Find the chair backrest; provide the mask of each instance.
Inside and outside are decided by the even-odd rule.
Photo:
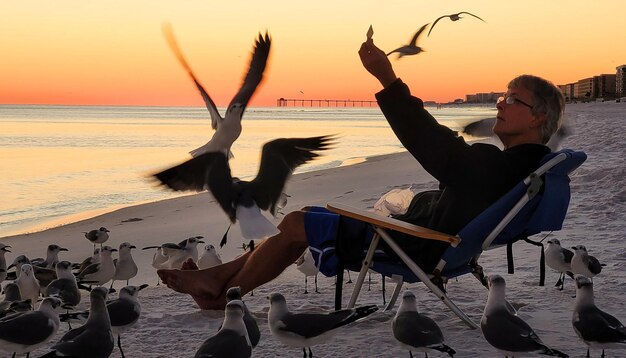
[[[453,277],[469,271],[468,265],[472,259],[480,254],[483,250],[501,246],[524,235],[529,236],[544,231],[560,230],[568,209],[570,197],[569,174],[586,160],[586,156],[584,152],[566,149],[546,155],[543,159],[541,166],[499,200],[465,226],[458,234],[462,241],[458,246],[448,248],[442,257],[441,263],[437,266],[445,276]]]

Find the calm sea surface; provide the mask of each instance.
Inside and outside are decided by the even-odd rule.
[[[206,109],[199,107],[117,107],[95,106],[26,106],[0,105],[0,161],[2,169],[2,193],[0,197],[0,237],[37,230],[73,221],[124,206],[163,199],[180,195],[156,187],[148,175],[189,158],[188,151],[206,143],[213,133]],[[243,133],[231,149],[235,156],[231,161],[232,174],[242,178],[252,178],[256,173],[262,144],[278,137],[300,137],[333,134],[340,136],[335,147],[313,162],[299,168],[297,172],[311,171],[355,163],[369,156],[398,152],[403,150],[378,108],[248,108],[244,117]],[[454,129],[459,129],[474,121],[495,116],[495,107],[460,107],[429,109],[439,122]]]

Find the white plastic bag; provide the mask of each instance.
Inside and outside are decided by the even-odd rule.
[[[406,213],[409,206],[414,195],[410,187],[405,189],[393,189],[381,197],[374,205],[374,210],[377,214],[385,216],[402,214]]]

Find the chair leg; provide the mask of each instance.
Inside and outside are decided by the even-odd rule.
[[[433,283],[425,272],[420,268],[414,262],[395,242],[385,231],[377,227],[374,227],[375,231],[381,236],[389,246],[402,260],[407,266],[430,290],[434,294],[441,300],[463,321],[471,328],[476,329],[480,327],[474,322],[461,310],[456,306],[438,286]],[[364,273],[362,269],[361,273]]]
[[[380,234],[375,234],[371,242],[367,252],[357,279],[347,308],[352,308],[354,307],[365,278],[370,266],[376,248],[380,239]]]
[[[335,310],[340,310],[342,305],[343,282],[343,279],[344,271],[342,267],[338,267],[336,278],[335,299]]]
[[[394,307],[398,297],[403,285],[403,277],[399,275],[392,275],[392,279],[396,284],[396,285],[389,302],[385,308],[384,311],[388,311],[392,309]]]

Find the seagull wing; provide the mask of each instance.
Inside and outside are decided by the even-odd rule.
[[[427,24],[423,25],[415,34],[412,39],[410,43],[411,46],[417,46],[417,42],[418,38],[425,29],[429,24],[428,22]]]
[[[49,318],[40,312],[36,311],[30,311],[25,313],[8,316],[0,320],[0,339],[14,343],[26,345],[31,345],[39,343],[43,341],[54,333],[55,329]]]
[[[610,342],[626,342],[626,328],[622,325],[618,319],[594,306],[591,306],[578,312],[579,319],[573,322],[573,326],[583,340],[591,342],[607,343]]]
[[[248,344],[246,337],[233,330],[227,329],[221,329],[218,333],[204,341],[197,351],[195,357],[198,358],[221,357],[231,357],[235,358],[244,357],[250,357],[252,348]]]
[[[458,13],[458,15],[463,14],[467,14],[476,18],[486,23],[483,19],[478,16],[468,12],[462,12]]]
[[[395,52],[399,52],[404,48],[407,46],[402,46],[398,48],[395,48],[397,49],[391,51],[386,54],[386,56],[388,56]]]
[[[562,248],[561,251],[562,257],[563,255],[564,262],[569,263],[571,263],[573,256],[574,255],[572,251],[564,248]]]
[[[480,324],[484,335],[489,343],[496,348],[508,351],[531,351],[543,349],[544,345],[536,334],[528,324],[516,315],[511,314],[504,308],[486,317],[487,325]]]
[[[165,24],[163,27],[163,32],[170,48],[174,53],[180,63],[192,79],[199,91],[203,99],[211,117],[212,128],[216,129],[223,119],[220,115],[215,104],[206,91],[196,78],[191,68],[186,61],[177,43],[170,24]]]
[[[250,61],[249,69],[237,94],[233,98],[228,107],[227,113],[233,105],[237,103],[241,104],[245,107],[259,84],[263,78],[263,74],[265,69],[270,50],[271,40],[268,34],[266,32],[265,36],[259,35],[255,43],[254,51]]]
[[[588,270],[595,274],[599,274],[600,273],[602,269],[602,265],[600,263],[594,256],[588,256]]]
[[[126,299],[117,299],[107,303],[107,311],[108,311],[112,326],[117,327],[129,325],[135,322],[139,319],[140,311],[137,310],[137,305],[130,300]]]
[[[428,33],[428,37],[430,34],[430,33],[435,26],[437,22],[443,18],[448,17],[450,17],[450,15],[444,15],[442,16],[441,16],[434,21],[433,24],[430,29]]]
[[[345,325],[341,323],[347,319],[353,314],[352,310],[342,310],[328,313],[290,313],[281,319],[283,326],[279,327],[280,330],[296,334],[302,337],[309,338],[318,336],[340,326]]]
[[[281,195],[286,182],[295,168],[310,161],[320,155],[314,152],[328,149],[329,142],[332,138],[328,136],[317,136],[319,137],[301,138],[283,138],[274,140],[267,143],[263,146],[260,168],[256,178],[249,184],[253,187],[252,194],[257,205],[261,210],[269,210],[274,215],[277,209],[276,205]]]
[[[400,314],[392,321],[392,326],[394,337],[399,341],[408,345],[415,346],[418,341],[421,346],[428,346],[443,343],[443,335],[440,329],[433,320],[418,313],[413,311],[408,311]]]

